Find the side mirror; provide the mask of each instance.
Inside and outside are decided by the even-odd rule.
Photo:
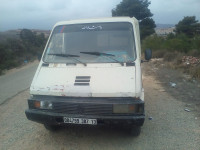
[[[146,49],[145,52],[145,60],[149,61],[152,57],[152,50],[150,49]]]

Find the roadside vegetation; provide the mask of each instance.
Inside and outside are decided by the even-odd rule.
[[[175,27],[175,31],[165,37],[163,37],[155,35],[150,36],[146,38],[142,41],[142,49],[144,50],[148,48],[152,49],[154,58],[163,58],[165,62],[167,62],[169,67],[173,68],[174,69],[179,69],[184,70],[182,71],[191,75],[195,78],[200,78],[200,23],[196,20],[195,16],[187,16],[189,17],[184,17]]]
[[[41,53],[42,53],[43,50],[47,39],[45,37],[43,33],[39,34],[37,34],[27,29],[22,29],[20,33],[19,38],[14,38],[4,39],[3,42],[0,43],[0,74],[2,74],[4,70],[7,70],[16,67],[33,60],[36,59],[37,55]]]
[[[184,70],[182,71],[191,75],[195,78],[200,78],[200,24],[195,16],[188,16],[183,18],[175,27],[175,32],[164,37],[156,35],[154,28],[156,27],[153,19],[152,18],[153,15],[148,7],[152,3],[147,0],[124,0],[118,4],[112,11],[112,16],[126,16],[133,17],[133,16],[139,20],[140,28],[140,34],[142,42],[142,50],[150,48],[153,52],[153,58],[163,58],[165,62],[167,62],[168,66],[175,69],[179,69]]]

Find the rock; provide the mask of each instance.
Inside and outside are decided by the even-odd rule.
[[[190,112],[190,110],[186,108],[184,110],[188,112]]]
[[[196,83],[196,80],[194,79],[191,81],[194,83]]]
[[[183,56],[182,59],[183,64],[188,65],[194,66],[198,64],[200,64],[200,58],[195,57],[191,56]]]
[[[149,117],[149,120],[153,120],[153,117]]]
[[[170,82],[170,86],[174,88],[175,88],[176,84],[177,83]]]

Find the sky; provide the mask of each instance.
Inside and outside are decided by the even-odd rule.
[[[6,30],[27,28],[30,29],[41,29],[50,30],[56,22],[65,20],[69,20],[87,18],[111,17],[111,10],[118,4],[123,0],[0,0],[0,31],[4,31]],[[156,24],[176,24],[185,16],[196,16],[196,20],[200,20],[200,0],[148,0],[152,2],[149,7],[151,11],[154,15],[153,18]]]

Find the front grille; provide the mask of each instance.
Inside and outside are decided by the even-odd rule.
[[[113,110],[113,108],[111,104],[93,104],[79,103],[73,104],[75,103],[58,102],[54,102],[53,105],[53,109],[50,111],[57,113],[74,114],[92,115],[102,115],[106,114],[107,115],[112,114]]]

